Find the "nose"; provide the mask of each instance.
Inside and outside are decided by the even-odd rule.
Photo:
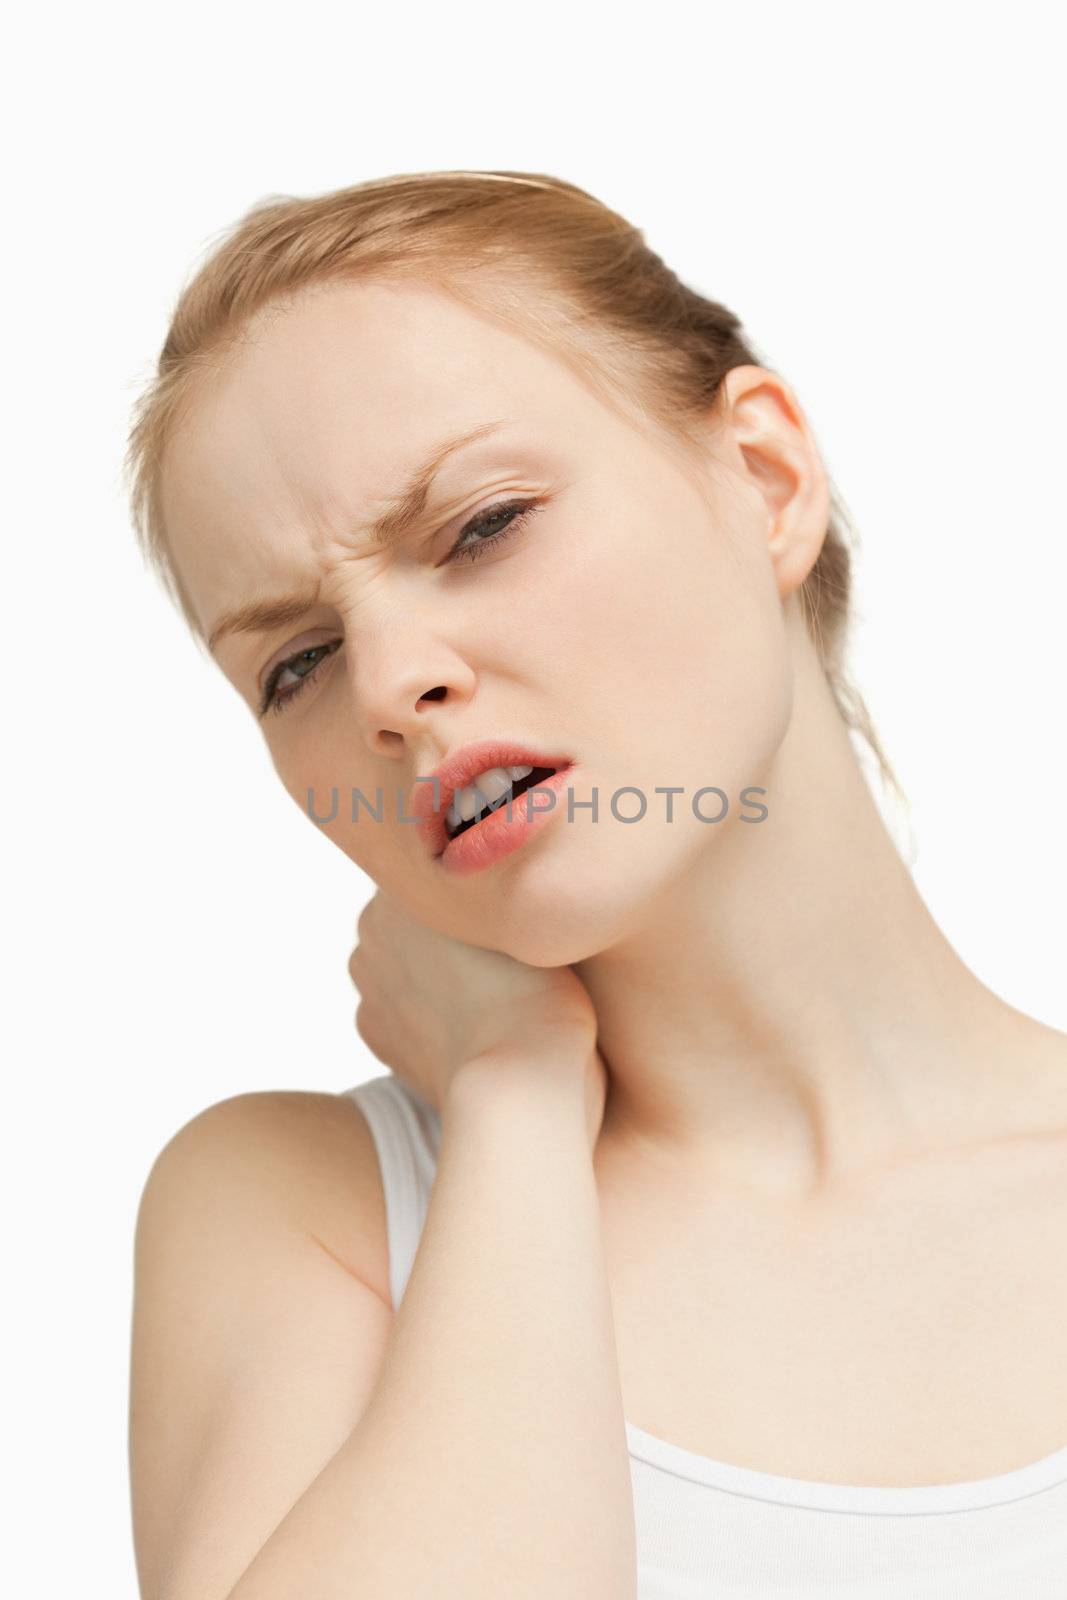
[[[443,641],[430,639],[424,633],[416,640],[410,630],[384,630],[371,645],[364,635],[358,647],[347,655],[353,712],[367,747],[377,754],[395,757],[425,744],[430,728],[446,714],[445,706],[455,710],[468,701],[474,687],[474,675],[469,665]]]

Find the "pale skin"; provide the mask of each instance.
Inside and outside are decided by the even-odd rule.
[[[818,556],[830,508],[825,470],[805,416],[786,381],[755,365],[733,370],[695,473],[637,420],[624,421],[545,351],[429,288],[352,285],[321,290],[263,325],[205,394],[166,461],[165,506],[177,563],[207,633],[230,608],[318,580],[321,598],[300,622],[220,640],[215,658],[254,716],[268,668],[298,651],[340,640],[293,703],[261,720],[275,770],[295,802],[382,785],[390,798],[466,742],[501,734],[572,754],[575,798],[600,794],[600,817],[556,818],[530,843],[485,872],[454,880],[428,860],[411,826],[353,824],[345,805],[323,831],[377,884],[349,967],[361,997],[357,1026],[372,1052],[439,1108],[472,1058],[540,1084],[567,1077],[589,1131],[625,1416],[638,1427],[717,1460],[803,1479],[904,1486],[1002,1474],[1067,1446],[1067,1037],[1012,1008],[978,980],[943,937],[888,836],[824,680],[797,591]],[[393,550],[370,544],[366,524],[440,440],[503,417],[506,427],[445,466],[421,524]],[[381,1191],[365,1236],[352,1241],[346,1190],[320,1219],[329,1245],[389,1301]],[[445,560],[472,515],[523,496],[545,503],[527,527],[472,564]],[[366,1131],[346,1100],[308,1095],[351,1149],[365,1195],[377,1180]],[[731,797],[731,816],[709,827],[684,802],[711,783]],[[628,827],[611,816],[609,795],[628,785],[649,797],[646,818]],[[762,785],[769,818],[757,827],[738,822],[737,798],[746,785]],[[682,787],[670,826],[656,786]],[[278,1096],[264,1112],[286,1123],[294,1097]]]

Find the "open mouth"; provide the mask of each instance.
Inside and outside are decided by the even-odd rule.
[[[544,768],[535,767],[524,777],[512,781],[511,788],[497,799],[484,806],[470,820],[463,820],[454,827],[446,815],[445,832],[449,841],[476,826],[492,812],[503,808],[528,789],[544,781],[559,769],[550,767]],[[475,784],[461,787],[476,788]]]

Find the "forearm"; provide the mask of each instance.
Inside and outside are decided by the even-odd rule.
[[[637,1592],[632,1497],[614,1334],[589,1140],[581,1112],[551,1093],[523,1093],[503,1074],[476,1087],[456,1082],[445,1110],[437,1175],[422,1239],[373,1394],[354,1432],[286,1516],[231,1593],[232,1600],[406,1600],[426,1596],[487,1600],[627,1600]]]

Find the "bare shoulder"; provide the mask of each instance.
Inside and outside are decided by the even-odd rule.
[[[350,1097],[313,1092],[265,1091],[235,1095],[201,1111],[169,1138],[148,1172],[137,1214],[130,1370],[129,1449],[134,1541],[140,1589],[146,1600],[183,1600],[228,1593],[269,1536],[357,1426],[373,1394],[393,1324],[384,1260],[383,1204],[373,1141],[360,1109]]]
[[[186,1194],[198,1187],[209,1196],[211,1209],[254,1188],[256,1201],[274,1220],[309,1234],[348,1271],[365,1282],[390,1305],[389,1270],[385,1204],[376,1148],[368,1124],[355,1099],[342,1093],[284,1090],[242,1092],[207,1106],[179,1128],[155,1158],[144,1190],[167,1183],[177,1171]]]
[[[1067,1034],[1032,1017],[1025,1016],[1027,1029],[1024,1047],[1025,1061],[1019,1064],[1030,1072],[1020,1071],[1020,1085],[1033,1084],[1033,1106],[1037,1119],[1036,1133],[1067,1144]]]
[[[1006,1205],[1014,1195],[1022,1221],[1037,1216],[1046,1226],[1053,1215],[1061,1216],[1067,1226],[1067,1035],[1029,1015],[1007,1008],[1010,1014],[1010,1033],[997,1041],[1001,1085],[995,1098],[996,1121],[994,1134],[975,1148],[980,1157],[984,1149],[991,1164],[984,1176],[987,1198]],[[996,1188],[990,1181],[995,1173],[1005,1178],[1005,1188]]]

